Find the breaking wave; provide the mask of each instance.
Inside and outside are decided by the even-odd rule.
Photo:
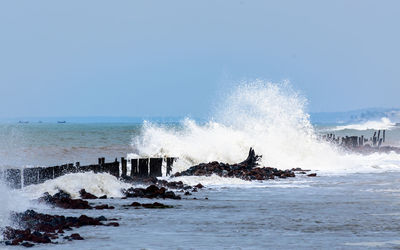
[[[222,102],[217,106],[214,118],[204,124],[200,124],[190,119],[183,120],[179,127],[172,128],[147,122],[144,123],[140,136],[134,137],[132,143],[136,153],[130,156],[169,156],[180,157],[174,166],[174,171],[186,170],[189,166],[203,162],[218,161],[232,163],[242,161],[247,155],[249,148],[253,147],[257,154],[263,155],[261,165],[287,169],[298,167],[331,173],[343,173],[389,171],[400,170],[400,154],[374,154],[367,156],[346,153],[327,143],[318,140],[316,133],[309,119],[309,115],[305,111],[307,100],[291,88],[290,83],[272,83],[259,80],[254,82],[240,84],[225,97],[221,97]]]
[[[11,217],[10,219],[11,213],[12,211],[17,212],[21,212],[25,210],[29,207],[29,200],[24,197],[19,191],[9,189],[6,185],[2,183],[1,178],[0,181],[0,203],[1,201],[0,210],[0,240],[2,240],[2,234],[1,232],[4,227],[12,224]]]
[[[96,174],[92,172],[85,173],[78,173],[70,174],[59,177],[55,179],[49,180],[41,184],[26,186],[23,191],[25,194],[29,194],[29,198],[37,198],[42,197],[43,193],[48,192],[52,195],[56,193],[60,190],[66,191],[67,193],[71,194],[72,198],[79,198],[80,196],[79,191],[82,189],[97,196],[107,195],[109,197],[121,197],[123,196],[121,191],[122,189],[131,187],[132,186],[117,179],[117,178],[111,175],[103,173],[102,174],[98,173]]]
[[[362,131],[367,130],[388,130],[392,129],[396,127],[396,123],[392,122],[389,118],[381,118],[381,120],[375,121],[368,121],[363,123],[355,124],[351,124],[342,126],[338,126],[332,129],[335,131],[346,130],[358,130]]]

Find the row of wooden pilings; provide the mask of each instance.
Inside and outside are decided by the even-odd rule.
[[[120,162],[116,157],[115,161],[106,163],[104,157],[98,159],[98,164],[96,164],[81,166],[79,162],[66,164],[58,166],[46,167],[24,168],[0,169],[0,180],[3,180],[9,187],[17,189],[30,185],[42,183],[48,180],[54,179],[61,176],[72,173],[86,172],[103,173],[107,173],[116,177],[158,177],[162,177],[162,168],[164,161],[166,164],[166,175],[169,175],[172,169],[173,163],[176,158],[171,157],[163,158],[149,158],[129,159],[130,165],[130,173],[128,173],[128,160],[122,157]]]
[[[366,143],[371,142],[367,145],[369,145],[373,147],[379,147],[385,142],[386,138],[386,130],[382,130],[382,138],[381,135],[381,130],[379,130],[374,132],[373,136],[369,138],[370,139],[364,137],[364,135],[360,136],[342,136],[344,137],[337,136],[336,138],[335,134],[330,133],[332,134],[323,135],[322,138],[328,141],[336,144],[342,146],[355,148],[364,146]]]

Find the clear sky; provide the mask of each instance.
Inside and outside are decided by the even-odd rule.
[[[244,0],[210,1],[160,1],[37,1],[0,1],[0,117],[31,116],[76,116],[107,115],[126,116],[206,116],[220,93],[240,80],[258,78],[274,81],[290,80],[294,87],[306,95],[310,102],[309,111],[340,111],[370,107],[400,107],[400,1],[370,1],[366,0],[324,1],[248,1]]]

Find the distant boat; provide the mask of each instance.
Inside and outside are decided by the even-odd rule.
[[[30,122],[28,121],[19,121],[18,123],[22,124],[26,124]]]
[[[66,123],[66,121],[58,121],[56,122],[61,124],[63,123]]]

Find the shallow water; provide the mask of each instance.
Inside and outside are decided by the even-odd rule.
[[[0,199],[7,206],[0,206],[0,228],[10,223],[9,211],[22,211],[30,207],[40,212],[77,216],[84,214],[91,216],[103,215],[109,218],[119,218],[120,227],[84,227],[74,230],[84,237],[85,241],[61,242],[56,245],[42,245],[40,249],[132,249],[222,249],[323,249],[400,248],[399,234],[400,230],[400,153],[374,154],[366,156],[347,152],[319,139],[318,135],[333,132],[340,136],[364,134],[366,138],[372,136],[371,125],[390,129],[386,133],[387,144],[400,145],[400,128],[390,121],[384,120],[352,125],[313,126],[305,109],[306,100],[285,86],[258,82],[253,85],[245,85],[233,90],[220,106],[214,119],[201,123],[187,118],[180,124],[158,123],[106,123],[58,124],[54,123],[0,124],[0,168],[39,165],[56,165],[78,161],[83,164],[96,163],[98,157],[106,157],[106,161],[123,156],[139,157],[166,156],[179,157],[172,171],[180,171],[201,162],[216,161],[234,163],[244,160],[250,147],[263,156],[261,165],[285,169],[297,168],[310,169],[319,175],[315,178],[300,176],[294,178],[250,183],[242,180],[216,177],[179,177],[174,179],[193,185],[200,182],[208,188],[178,201],[161,201],[176,206],[172,209],[153,210],[141,209],[125,209],[121,206],[133,201],[150,202],[155,201],[138,199],[128,200],[114,199],[94,201],[116,206],[116,210],[88,211],[68,211],[41,206],[26,202],[38,197],[45,192],[53,193],[62,188],[76,197],[81,187],[98,195],[106,194],[119,198],[122,194],[120,190],[128,185],[106,174],[83,173],[64,176],[38,185],[30,186],[18,191],[11,191],[2,185]]]
[[[120,227],[84,227],[74,230],[84,237],[86,241],[63,242],[57,245],[42,245],[40,249],[74,249],[78,247],[84,249],[129,249],[188,249],[219,249],[223,248],[234,249],[285,249],[289,248],[306,249],[336,248],[341,249],[364,249],[368,247],[387,248],[400,246],[400,174],[391,172],[375,174],[355,174],[343,176],[324,176],[313,178],[301,176],[291,179],[269,181],[262,183],[249,183],[219,186],[214,184],[192,196],[185,196],[182,201],[164,200],[163,203],[174,205],[173,209],[125,209],[121,206],[136,201],[149,203],[155,201],[147,199],[113,199],[94,201],[98,203],[108,203],[116,206],[116,210],[88,211],[68,211],[43,207],[36,207],[40,212],[71,215],[86,214],[90,216],[104,215],[109,218],[119,218]]]

